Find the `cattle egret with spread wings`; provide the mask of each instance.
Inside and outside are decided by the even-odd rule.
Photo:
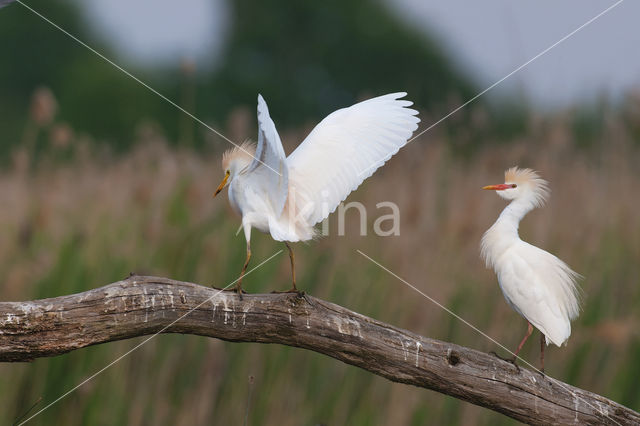
[[[225,175],[214,196],[228,185],[229,200],[232,207],[241,217],[247,245],[246,258],[236,289],[241,296],[242,292],[241,282],[251,257],[250,236],[252,227],[269,234],[273,239],[284,242],[288,248],[292,272],[292,292],[296,292],[294,255],[289,242],[311,240],[316,234],[315,225],[325,219],[355,189],[406,144],[420,121],[415,110],[408,108],[413,102],[401,99],[407,93],[394,93],[370,99],[332,113],[319,123],[299,146],[287,157],[263,96],[258,95],[258,147],[247,142],[226,152],[223,157],[222,164]]]
[[[573,271],[561,260],[548,252],[521,240],[518,234],[519,222],[529,211],[544,204],[549,194],[548,185],[537,173],[529,169],[520,169],[515,167],[505,171],[505,183],[496,185],[484,186],[484,190],[495,190],[500,197],[512,201],[502,212],[492,227],[482,236],[481,253],[488,267],[491,266],[497,274],[500,287],[508,304],[528,321],[528,331],[514,353],[513,362],[535,326],[541,333],[541,366],[544,371],[544,343],[560,346],[567,341],[571,333],[570,321],[576,318],[579,312],[578,289],[575,282],[579,275]]]

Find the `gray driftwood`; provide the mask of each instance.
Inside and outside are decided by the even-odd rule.
[[[245,295],[242,301],[235,293],[222,292],[195,284],[154,277],[133,276],[125,280],[82,293],[34,301],[0,303],[0,361],[12,362],[62,354],[91,345],[161,332],[202,335],[236,342],[275,343],[303,348],[324,354],[391,380],[437,391],[496,411],[521,421],[533,424],[640,424],[640,414],[613,401],[522,367],[518,369],[492,355],[454,344],[431,339],[372,319],[331,303],[308,296],[300,297],[296,294],[267,294]]]

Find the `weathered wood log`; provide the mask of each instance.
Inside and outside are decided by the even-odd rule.
[[[128,279],[79,294],[26,302],[0,302],[0,361],[27,361],[39,357],[54,356],[91,345],[161,332],[202,335],[237,342],[275,343],[303,348],[324,354],[391,380],[437,391],[496,411],[529,424],[640,424],[640,414],[608,399],[522,367],[518,368],[492,355],[454,344],[424,337],[372,319],[331,303],[308,296],[301,297],[296,294],[248,294],[241,299],[234,293],[222,292],[195,284],[154,277],[133,276]]]

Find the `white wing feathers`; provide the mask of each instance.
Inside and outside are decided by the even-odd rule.
[[[249,167],[251,183],[250,185],[267,195],[276,215],[279,216],[282,212],[288,196],[288,170],[285,153],[274,123],[270,117],[267,105],[262,96],[258,95],[257,115],[258,119],[258,143],[255,156]]]
[[[403,97],[407,94],[402,92],[377,97],[334,112],[321,121],[291,155],[286,160],[290,174],[290,191],[296,199],[295,204],[304,208],[306,219],[310,226],[323,220],[355,189],[398,151],[404,145],[418,126],[420,120],[416,117],[417,111],[408,108],[413,102],[398,99]]]

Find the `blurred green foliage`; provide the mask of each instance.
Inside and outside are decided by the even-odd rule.
[[[637,163],[640,153],[625,134],[605,129],[603,135],[626,147],[601,151],[595,143],[582,155],[574,142],[553,140],[551,133],[573,135],[572,120],[540,124],[543,144],[534,137],[505,146],[491,146],[468,161],[447,151],[449,136],[407,147],[349,199],[363,202],[370,214],[366,226],[370,231],[377,201],[395,201],[402,211],[400,237],[359,236],[355,212],[346,215],[346,237],[335,236],[336,218],[332,217],[329,237],[296,246],[298,286],[313,295],[413,332],[486,351],[500,348],[357,254],[359,248],[506,346],[515,347],[527,324],[505,304],[493,272],[486,270],[478,254],[479,239],[505,204],[479,187],[500,177],[504,163],[530,164],[531,151],[549,178],[554,192],[548,207],[532,212],[521,224],[523,238],[556,253],[584,276],[585,303],[566,348],[548,347],[546,361],[548,374],[640,410],[637,375],[640,353],[636,308],[640,302],[640,222],[635,214],[640,199],[628,196],[640,183]],[[0,292],[3,300],[28,300],[79,292],[127,277],[133,271],[223,287],[236,279],[245,256],[245,240],[224,198],[210,199],[220,172],[210,165],[219,158],[182,150],[176,153],[157,141],[112,160],[74,155],[58,164],[51,162],[52,150],[38,160],[48,166],[12,170],[0,176],[0,185],[9,201],[0,215]],[[505,416],[429,391],[394,383],[316,353],[275,345],[229,343],[195,336],[161,334],[38,416],[31,424],[131,424],[240,424],[248,410],[249,425],[341,424],[362,425],[407,424],[489,425],[516,424]],[[0,364],[0,418],[9,424],[42,396],[39,410],[142,341],[138,338],[81,349],[64,355],[23,364]],[[290,283],[289,262],[285,251],[245,278],[244,286],[250,293],[287,289]],[[258,232],[252,233],[253,267],[285,246]],[[534,340],[523,348],[523,357],[536,364],[539,349]],[[558,161],[568,154],[577,161]]]
[[[208,122],[221,123],[237,105],[249,105],[253,110],[257,93],[262,93],[274,110],[278,111],[278,125],[287,126],[317,120],[340,106],[348,106],[364,96],[372,96],[394,91],[408,91],[412,100],[422,108],[446,103],[451,94],[463,100],[474,94],[469,80],[454,68],[440,47],[421,33],[406,27],[380,1],[368,0],[311,2],[261,1],[240,0],[229,3],[232,13],[230,34],[218,68],[210,69],[180,64],[164,69],[138,69],[125,64],[127,69],[147,83]],[[33,91],[40,86],[49,87],[59,101],[59,119],[71,123],[77,131],[86,133],[118,150],[129,147],[137,123],[146,120],[160,123],[170,140],[179,140],[182,113],[78,43],[20,5],[15,4],[0,11],[0,100],[0,157],[22,140],[26,115]],[[105,41],[97,38],[75,2],[68,0],[55,1],[32,0],[28,4],[65,30],[117,62],[118,58]],[[196,144],[201,145],[204,130],[196,133]]]
[[[376,95],[396,91],[407,91],[413,101],[422,108],[445,103],[451,95],[466,99],[473,94],[472,84],[453,65],[435,41],[401,23],[382,2],[370,0],[307,2],[292,2],[281,0],[254,1],[242,0],[232,3],[234,10],[233,28],[225,53],[222,67],[214,75],[207,89],[213,97],[217,115],[225,114],[239,99],[252,106],[259,90],[274,107],[284,113],[279,117],[284,125],[292,125],[327,115],[339,105],[351,105],[367,89],[367,95]]]
[[[640,223],[638,219],[638,142],[640,138],[640,96],[630,96],[620,112],[607,105],[590,106],[548,120],[531,114],[523,103],[512,101],[493,111],[474,104],[429,134],[429,144],[415,143],[405,149],[354,196],[374,203],[387,196],[402,208],[402,236],[382,241],[374,237],[332,237],[297,247],[299,286],[312,294],[412,331],[488,351],[497,349],[480,336],[391,279],[387,274],[353,253],[362,248],[503,343],[514,346],[526,325],[504,304],[493,274],[478,260],[478,240],[502,206],[477,190],[483,184],[494,183],[508,164],[539,167],[552,183],[554,195],[549,206],[523,222],[523,236],[533,236],[587,277],[583,283],[588,298],[567,348],[550,348],[546,364],[550,374],[640,410],[640,392],[637,381],[640,352],[636,308],[640,302]],[[0,220],[0,290],[3,300],[24,300],[73,293],[123,278],[133,271],[222,286],[235,279],[244,259],[244,241],[224,199],[209,199],[219,176],[217,157],[167,150],[164,143],[179,144],[184,116],[170,105],[22,7],[15,4],[0,11],[0,158],[25,141],[33,146],[16,152],[0,181],[5,203]],[[503,416],[429,391],[396,384],[309,351],[270,345],[228,343],[194,336],[161,335],[38,417],[32,424],[236,424],[244,419],[250,388],[249,424],[514,424]],[[187,108],[207,122],[221,124],[238,105],[254,108],[257,92],[265,94],[280,129],[303,133],[305,127],[340,106],[387,91],[407,90],[418,106],[430,114],[426,126],[474,95],[472,84],[452,66],[436,43],[401,25],[383,5],[375,0],[300,2],[238,0],[231,2],[233,21],[223,60],[215,70],[197,69],[190,80],[185,69],[127,69],[181,104],[187,89],[196,95]],[[23,365],[0,365],[0,418],[8,424],[42,396],[41,408],[141,341],[134,339],[84,349]],[[97,39],[72,0],[31,0],[27,3],[107,56],[118,59],[103,40]],[[39,86],[49,87],[60,105],[52,126],[70,125],[70,136],[46,134],[33,124],[32,94]],[[288,288],[290,276],[285,253],[247,278],[244,285],[251,293]],[[252,242],[255,264],[283,247],[255,231]],[[129,153],[114,161],[86,138]],[[162,130],[139,135],[140,123],[152,122]],[[524,357],[537,360],[537,344],[525,346]],[[195,146],[202,144],[203,132],[196,132]]]
[[[0,11],[0,104],[0,156],[6,155],[10,148],[22,140],[32,96],[37,88],[43,86],[50,88],[57,99],[59,119],[69,122],[80,132],[88,132],[95,138],[110,141],[115,148],[124,146],[131,137],[136,124],[146,118],[152,117],[160,122],[170,114],[175,117],[175,111],[157,97],[60,31],[20,5],[14,3]],[[69,0],[54,1],[35,0],[27,2],[30,6],[62,28],[110,58],[116,57],[109,46],[94,37],[90,30],[90,24],[83,19],[76,3]],[[150,75],[142,74],[144,78],[154,82]],[[169,128],[175,119],[167,121]]]

